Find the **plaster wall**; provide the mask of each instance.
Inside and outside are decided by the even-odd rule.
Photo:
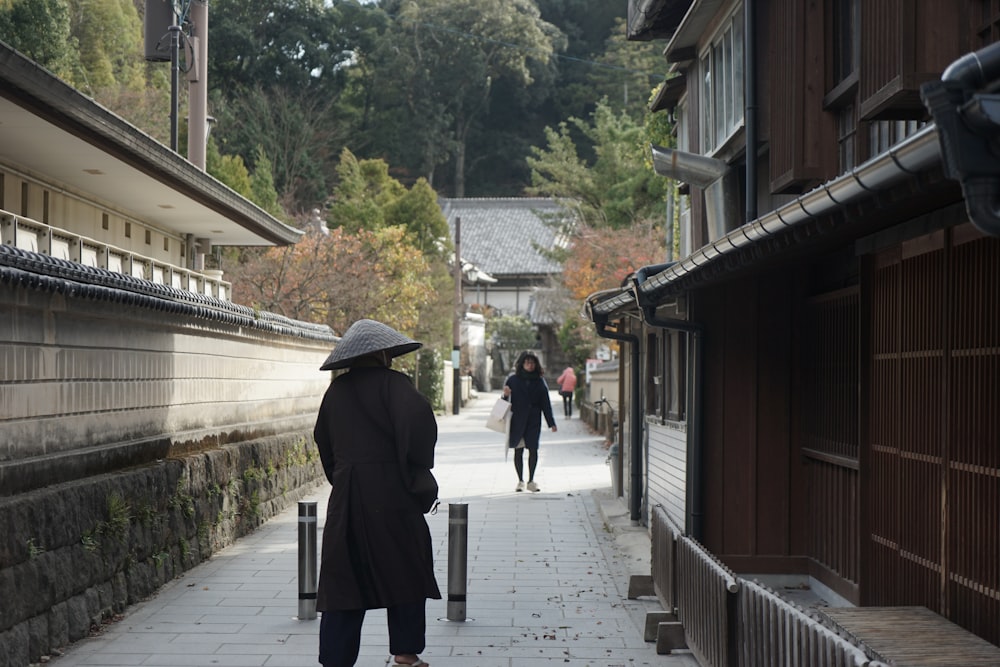
[[[333,341],[285,335],[211,317],[198,317],[139,305],[84,298],[68,293],[28,289],[4,281],[0,289],[0,496],[49,483],[229,442],[310,428],[331,376],[318,370]]]

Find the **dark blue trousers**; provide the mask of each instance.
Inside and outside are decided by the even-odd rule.
[[[320,639],[319,661],[323,667],[352,667],[359,656],[362,626],[366,610],[359,610],[333,610],[322,612],[319,635]],[[392,655],[419,654],[424,650],[426,625],[425,600],[388,607],[387,616],[389,639],[389,650]]]

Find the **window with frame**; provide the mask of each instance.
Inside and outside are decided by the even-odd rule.
[[[720,147],[744,122],[744,82],[743,63],[744,37],[743,14],[738,11],[730,17],[700,59],[700,69],[702,76],[701,96],[702,116],[701,137],[703,153],[708,153]]]
[[[672,421],[684,421],[686,417],[687,355],[687,333],[668,330],[658,330],[658,332],[648,334],[646,338],[646,416]]]

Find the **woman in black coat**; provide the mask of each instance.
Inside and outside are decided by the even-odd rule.
[[[508,438],[508,447],[515,450],[514,463],[518,481],[515,491],[520,492],[525,489],[523,465],[523,454],[526,448],[529,453],[527,490],[535,492],[540,490],[534,479],[538,461],[538,452],[541,428],[541,419],[543,415],[552,432],[556,432],[557,428],[552,411],[548,387],[543,377],[543,370],[536,355],[522,352],[515,366],[515,373],[508,377],[503,388],[503,396],[511,402],[510,428]]]
[[[378,322],[362,319],[350,327],[321,369],[350,368],[332,382],[322,401],[314,432],[325,473],[332,486],[323,534],[317,608],[321,613],[319,662],[325,667],[354,666],[360,649],[362,623],[367,609],[386,608],[391,652],[397,665],[427,665],[417,656],[425,647],[425,601],[441,597],[434,575],[430,531],[423,515],[437,497],[437,485],[431,473],[438,428],[431,406],[405,375],[390,369],[391,358],[415,350],[420,344]]]

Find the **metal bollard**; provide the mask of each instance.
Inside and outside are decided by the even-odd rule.
[[[449,504],[448,576],[447,617],[448,621],[466,621],[467,557],[468,545],[468,504]]]
[[[298,620],[311,620],[317,618],[317,581],[318,577],[317,568],[317,503],[313,501],[298,501],[298,577],[299,587]]]

